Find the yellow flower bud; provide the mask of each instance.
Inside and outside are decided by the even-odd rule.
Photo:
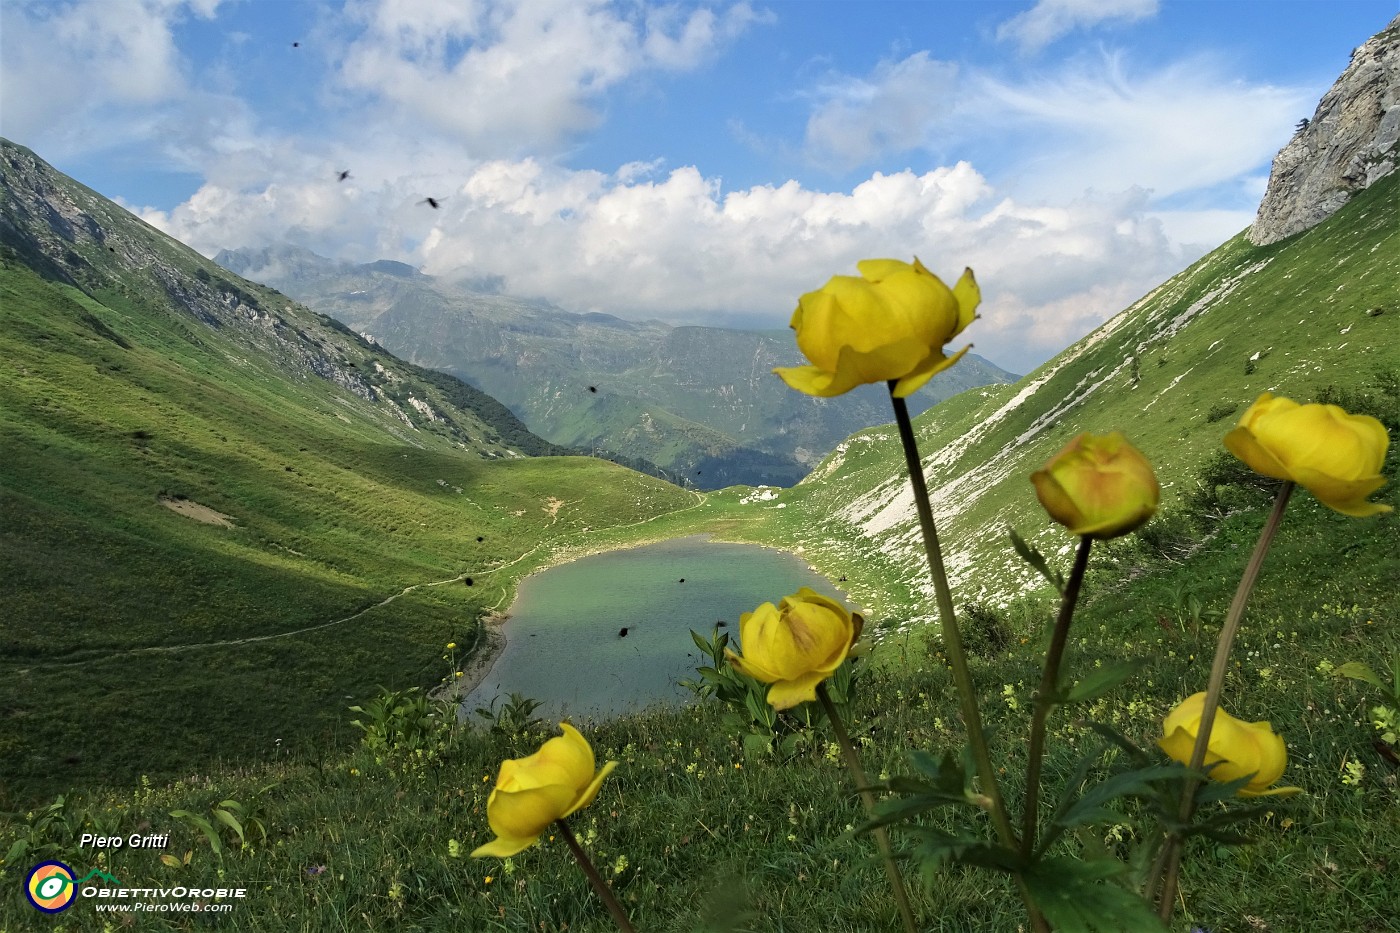
[[[973,321],[981,295],[970,268],[951,290],[916,259],[912,265],[898,260],[877,259],[858,262],[859,276],[834,276],[822,289],[802,295],[790,322],[800,350],[813,365],[773,369],[790,387],[810,395],[828,397],[843,394],[859,385],[897,380],[893,395],[904,398],[927,382],[933,375],[955,363],[968,348],[946,357],[942,347]]]
[[[1265,476],[1291,481],[1309,490],[1322,504],[1344,514],[1360,518],[1391,510],[1390,506],[1364,501],[1387,481],[1380,474],[1390,440],[1384,426],[1374,417],[1350,414],[1336,405],[1302,404],[1266,392],[1244,413],[1237,427],[1223,438],[1226,448],[1253,470]]]
[[[768,703],[779,711],[816,699],[816,686],[834,673],[845,659],[864,626],[861,614],[850,612],[833,600],[803,586],[796,594],[783,598],[778,606],[766,602],[752,612],[740,615],[739,632],[742,657],[726,648],[726,657],[736,670],[771,686],[767,696]]]
[[[1239,791],[1239,796],[1248,797],[1299,793],[1301,789],[1296,787],[1270,788],[1282,776],[1287,760],[1285,744],[1267,722],[1246,723],[1231,716],[1223,708],[1217,708],[1204,761],[1204,766],[1220,763],[1208,773],[1212,780],[1226,782],[1253,775],[1247,785]],[[1199,692],[1186,699],[1167,716],[1164,722],[1164,736],[1157,744],[1173,759],[1184,764],[1190,764],[1204,706],[1206,692]]]
[[[1051,517],[1075,534],[1102,540],[1122,536],[1140,527],[1152,517],[1159,504],[1160,488],[1150,464],[1118,431],[1104,436],[1081,434],[1031,477],[1038,499]]]
[[[589,744],[571,724],[561,723],[563,736],[548,739],[534,755],[502,762],[496,784],[487,800],[488,821],[497,838],[473,851],[472,857],[492,856],[509,857],[532,845],[552,822],[570,815],[593,801],[604,779],[618,763],[611,760],[595,773],[595,756]]]

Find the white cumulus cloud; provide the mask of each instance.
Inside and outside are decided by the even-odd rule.
[[[288,178],[264,189],[239,191],[210,184],[172,212],[140,211],[144,218],[209,255],[223,247],[291,240],[323,253],[353,260],[400,259],[437,275],[499,278],[505,292],[547,300],[572,311],[598,310],[633,318],[760,327],[784,327],[799,294],[820,287],[832,274],[853,274],[857,260],[871,257],[918,258],[950,281],[972,265],[984,287],[983,320],[967,333],[979,352],[1009,368],[1030,368],[1117,311],[1179,268],[1185,260],[1167,239],[1141,191],[1076,198],[1060,206],[1026,205],[1002,194],[966,161],[924,172],[875,173],[849,190],[820,191],[792,181],[730,191],[692,165],[659,174],[653,166],[629,166],[617,173],[570,170],[536,159],[500,159],[477,164],[444,191],[439,211],[415,202],[450,174],[444,164],[430,176],[388,176],[371,182],[368,168],[354,186],[319,177]],[[393,165],[388,157],[366,156],[365,165]]]
[[[185,64],[174,42],[172,24],[191,15],[211,19],[222,0],[82,0],[70,3],[4,3],[0,43],[0,122],[6,136],[44,146],[49,155],[93,146],[93,137],[140,134],[140,118],[135,126],[124,125],[133,108],[146,108],[188,96]],[[94,122],[103,127],[95,134]]]
[[[595,0],[391,0],[351,5],[348,12],[366,28],[347,48],[339,77],[350,88],[385,106],[382,116],[425,125],[480,158],[554,149],[600,122],[599,97],[629,76],[650,70],[669,71],[692,69],[761,17],[743,2],[722,11],[673,7],[639,9]]]

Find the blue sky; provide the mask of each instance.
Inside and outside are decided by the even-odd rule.
[[[568,0],[90,0],[0,1],[0,132],[202,252],[290,241],[343,260],[401,259],[434,274],[500,277],[506,291],[566,307],[684,323],[784,327],[797,296],[869,256],[918,257],[949,279],[970,264],[984,287],[983,317],[968,332],[979,353],[1020,372],[1037,365],[1251,222],[1273,156],[1346,66],[1350,52],[1400,12],[1395,0],[900,2],[653,3]]]

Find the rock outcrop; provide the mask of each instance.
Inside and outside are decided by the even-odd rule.
[[[1395,17],[1386,28],[1354,51],[1350,64],[1330,90],[1322,98],[1312,119],[1304,122],[1274,160],[1268,188],[1248,237],[1256,245],[1266,245],[1310,228],[1330,216],[1358,192],[1395,170],[1400,159],[1400,16]]]

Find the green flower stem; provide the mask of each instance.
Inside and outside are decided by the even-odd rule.
[[[1293,482],[1285,481],[1278,491],[1273,507],[1239,583],[1217,642],[1217,648],[1209,679],[1196,739],[1189,767],[1197,772],[1203,767],[1228,665],[1231,651],[1247,602],[1261,570],[1265,558],[1279,527],[1294,486]],[[1182,836],[1174,833],[1168,837],[1162,857],[1158,861],[1162,869],[1158,916],[1169,921],[1174,910],[1183,844]],[[1197,778],[1188,778],[1183,790],[1178,821],[1185,825],[1193,816],[1195,794],[1200,782]]]
[[[1004,803],[986,742],[975,691],[956,619],[951,592],[944,567],[919,454],[906,404],[902,398],[894,396],[895,381],[889,383],[892,403],[910,477],[938,607],[944,644],[959,696],[960,709],[989,813],[999,840],[1008,850],[1016,850],[1019,845]],[[1034,931],[1048,931],[1048,927],[1019,874],[1016,879]]]
[[[875,800],[865,773],[838,711],[831,699],[824,682],[817,684],[816,693],[831,723],[846,762],[861,796],[868,817],[874,819]],[[892,886],[905,929],[909,933],[917,933],[917,926],[902,878],[894,859],[886,828],[881,825],[872,831],[879,851],[884,861],[886,872]]]
[[[569,847],[594,890],[606,906],[615,924],[622,933],[636,933],[623,909],[577,840],[569,826],[563,818],[555,820],[555,825]]]
[[[903,399],[893,395],[894,382],[890,382],[891,399],[911,481],[936,598],[945,648],[959,694],[960,707],[984,794],[990,802],[988,808],[1001,843],[1009,848],[1016,849],[1017,842],[1000,793],[995,771],[986,742],[974,688],[955,614],[951,590],[948,583],[917,446],[907,408]]]
[[[1032,723],[1027,771],[1027,791],[1022,834],[1022,853],[1028,861],[1034,853],[1038,827],[1040,782],[1048,717],[1058,700],[1060,668],[1068,638],[1069,629],[1087,567],[1093,539],[1086,535],[1081,537],[1070,576],[1063,593],[1061,605],[1047,653],[1040,684],[1036,694]]]

